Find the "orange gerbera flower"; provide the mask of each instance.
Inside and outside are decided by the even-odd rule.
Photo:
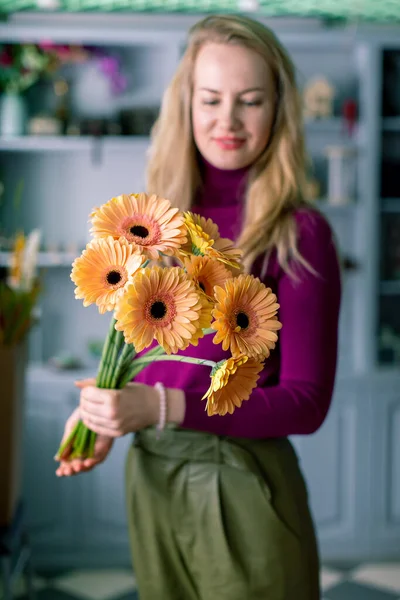
[[[124,194],[114,198],[97,209],[91,215],[92,227],[90,231],[96,237],[104,237],[110,235],[116,238],[123,236],[130,242],[139,246],[144,254],[150,259],[157,260],[160,252],[171,256],[187,239],[183,216],[177,208],[172,208],[169,201],[154,194],[150,196],[144,193],[128,195]]]
[[[219,287],[215,288],[216,303],[213,313],[215,320],[212,325],[217,332],[213,340],[215,344],[221,343],[224,350],[230,349],[234,357],[244,354],[255,358],[268,357],[278,339],[277,332],[282,326],[276,317],[279,306],[276,295],[257,278],[251,275],[242,275],[229,279],[225,283],[224,288]]]
[[[132,284],[128,288],[117,304],[115,315],[117,322],[115,326],[117,330],[123,331],[126,342],[133,343],[138,353],[150,345],[155,338],[168,354],[175,353],[188,347],[203,332],[198,333],[203,307],[200,295],[197,291],[194,282],[188,278],[183,269],[178,267],[163,268],[155,266],[150,268],[145,268],[137,273]]]
[[[236,407],[240,407],[243,401],[248,400],[252,391],[256,386],[259,376],[259,374],[263,367],[263,362],[241,354],[241,356],[229,358],[218,363],[211,373],[211,385],[202,399],[207,398],[207,402],[206,409],[209,416],[218,415],[224,415],[228,413],[232,414]]]
[[[198,256],[192,255],[184,259],[184,267],[189,277],[197,284],[207,297],[209,300],[214,301],[214,286],[223,286],[228,278],[232,277],[231,272],[225,267],[223,263],[217,261],[207,256]]]
[[[72,265],[71,279],[76,284],[75,295],[76,299],[83,299],[85,307],[93,303],[97,305],[101,314],[113,310],[118,299],[122,294],[126,285],[132,280],[133,276],[142,265],[145,259],[139,249],[128,243],[125,237],[115,240],[110,236],[103,239],[95,239],[88,243],[81,256],[76,259]]]
[[[227,238],[221,238],[219,234],[218,226],[211,220],[190,212],[185,212],[184,217],[187,230],[188,240],[186,244],[181,248],[182,253],[186,255],[192,254],[202,256],[209,256],[233,268],[241,269],[241,250],[235,248],[232,241]]]

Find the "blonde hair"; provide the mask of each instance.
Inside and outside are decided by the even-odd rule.
[[[250,169],[246,194],[244,222],[237,244],[243,249],[245,266],[247,271],[259,254],[266,253],[267,259],[275,248],[278,260],[283,269],[293,275],[291,260],[309,267],[298,251],[297,242],[297,231],[293,211],[307,204],[305,189],[307,161],[302,126],[302,112],[300,96],[296,84],[294,66],[286,51],[271,31],[259,22],[243,16],[216,16],[207,17],[196,24],[190,31],[187,47],[176,73],[164,95],[159,117],[152,130],[152,142],[148,172],[148,190],[167,197],[184,211],[189,209],[201,184],[201,180],[191,122],[191,104],[193,89],[193,71],[196,58],[201,47],[208,42],[240,45],[255,51],[263,57],[271,69],[276,83],[277,98],[275,118],[270,141],[264,151]]]

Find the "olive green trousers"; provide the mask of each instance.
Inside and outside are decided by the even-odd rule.
[[[319,566],[317,548],[304,482],[293,447],[287,439],[252,440],[219,437],[211,434],[179,429],[167,429],[158,436],[154,429],[147,429],[136,435],[127,460],[127,501],[132,558],[141,600],[319,600]]]

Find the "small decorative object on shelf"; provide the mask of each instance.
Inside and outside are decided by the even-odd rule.
[[[357,103],[354,99],[350,98],[345,100],[342,106],[342,114],[344,122],[345,131],[349,137],[352,137],[354,133],[357,121],[358,115],[358,107]]]
[[[11,137],[24,135],[26,130],[27,110],[25,99],[22,95],[16,92],[4,92],[0,99],[0,135],[6,137]]]
[[[323,76],[311,79],[306,85],[303,92],[304,112],[305,119],[316,119],[331,118],[333,115],[333,103],[335,92],[333,85]]]
[[[325,153],[328,159],[328,184],[327,199],[330,204],[335,205],[345,205],[355,201],[356,191],[356,180],[357,166],[355,158],[356,156],[356,150],[347,146],[339,145],[326,146]]]
[[[29,119],[27,127],[27,133],[30,135],[37,135],[42,136],[44,135],[57,136],[62,134],[62,127],[61,122],[57,119],[51,116],[47,115],[37,115]]]

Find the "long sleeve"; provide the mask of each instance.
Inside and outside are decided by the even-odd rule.
[[[338,323],[341,291],[340,272],[337,255],[330,227],[323,217],[314,211],[303,211],[297,215],[300,254],[317,273],[312,273],[302,266],[296,269],[299,280],[295,280],[281,270],[276,280],[276,290],[280,306],[279,318],[283,325],[279,335],[279,343],[266,363],[257,387],[246,402],[231,415],[208,417],[204,410],[204,402],[199,401],[204,393],[204,387],[185,389],[187,406],[183,427],[237,437],[262,438],[312,433],[320,427],[326,416],[331,402],[336,370],[338,335]],[[281,365],[276,368],[277,361]]]

